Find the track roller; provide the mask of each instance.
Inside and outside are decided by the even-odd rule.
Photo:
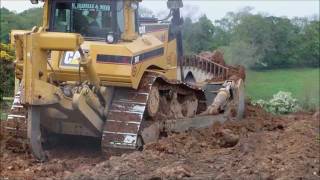
[[[150,117],[155,117],[159,109],[160,103],[160,97],[159,90],[157,85],[153,85],[151,88],[150,92],[149,93],[149,97],[147,103],[147,112]]]

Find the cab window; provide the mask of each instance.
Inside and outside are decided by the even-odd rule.
[[[100,37],[105,38],[106,34],[112,30],[112,17],[111,4],[106,1],[99,1],[95,2],[87,1],[82,3],[78,1],[74,2],[66,1],[68,2],[56,2],[54,8],[55,6],[54,13],[54,18],[53,26],[52,30],[58,32],[70,32],[79,33],[86,37]]]

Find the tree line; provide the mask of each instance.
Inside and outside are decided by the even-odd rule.
[[[42,20],[42,8],[32,8],[27,10],[20,13],[17,13],[9,10],[5,8],[1,8],[0,11],[1,27],[0,25],[1,29],[0,39],[2,43],[8,43],[9,41],[9,35],[10,31],[15,29],[22,30],[30,30],[33,28],[32,27],[40,25]]]
[[[13,63],[15,59],[14,47],[9,44],[9,34],[11,30],[16,29],[29,30],[33,27],[41,23],[42,15],[42,8],[33,8],[25,11],[21,13],[16,13],[9,10],[5,8],[0,8],[0,18],[1,22],[0,27],[1,31],[0,32],[0,42],[1,40],[0,49],[0,102],[3,96],[13,96],[14,82],[14,67]]]
[[[319,18],[295,18],[291,19],[284,17],[269,16],[262,14],[251,14],[251,8],[246,8],[238,12],[229,12],[221,19],[213,22],[204,15],[194,23],[189,16],[184,19],[183,32],[185,53],[198,53],[202,51],[212,51],[216,49],[223,50],[226,62],[233,64],[240,64],[252,69],[271,69],[280,68],[303,67],[319,67],[320,55],[319,51],[320,47],[320,38],[319,34],[320,28]]]

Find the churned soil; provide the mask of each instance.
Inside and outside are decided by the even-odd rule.
[[[307,113],[303,112],[281,116],[276,116],[265,112],[261,109],[247,104],[246,117],[243,121],[228,121],[223,124],[216,124],[211,127],[200,130],[191,130],[187,132],[178,134],[171,134],[155,143],[147,144],[143,150],[124,154],[120,156],[111,156],[100,152],[96,144],[85,143],[74,145],[67,143],[56,147],[49,151],[49,162],[39,163],[34,160],[28,152],[16,153],[6,150],[3,144],[6,138],[2,136],[0,179],[65,179],[69,180],[78,179],[203,179],[320,179],[320,150],[319,113]]]

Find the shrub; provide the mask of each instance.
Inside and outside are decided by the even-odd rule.
[[[14,74],[13,63],[15,59],[15,52],[13,46],[12,46],[9,44],[5,44],[1,43],[0,46],[0,103],[1,101],[3,96],[13,96],[14,82]]]
[[[263,108],[267,111],[276,114],[286,114],[290,113],[295,112],[300,109],[297,99],[293,98],[291,93],[289,92],[279,91],[278,93],[273,95],[273,98],[268,101],[262,100],[261,99],[253,102],[254,105],[257,105]]]

